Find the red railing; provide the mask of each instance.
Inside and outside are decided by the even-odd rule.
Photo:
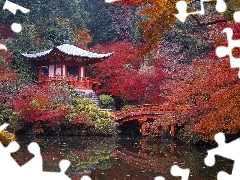
[[[130,116],[135,116],[151,114],[155,114],[170,113],[177,110],[175,109],[177,108],[172,108],[168,106],[164,105],[158,105],[144,104],[146,105],[141,105],[127,108],[120,111],[114,113],[115,120],[123,119],[124,118]]]
[[[98,86],[100,83],[99,84],[98,79],[94,78],[93,79],[88,77],[83,77],[79,80],[72,76],[67,76],[55,75],[57,76],[47,77],[43,77],[39,78],[39,82],[40,84],[57,83],[63,82],[68,83],[75,87],[84,88],[93,90],[94,85],[95,86],[95,90],[98,91]]]

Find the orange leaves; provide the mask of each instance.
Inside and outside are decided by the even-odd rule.
[[[81,47],[83,47],[88,46],[86,45],[92,41],[92,36],[90,35],[90,31],[87,29],[78,29],[71,27],[71,24],[70,25],[70,29],[69,27],[70,33],[73,37],[73,42],[76,46]],[[66,19],[64,18],[58,18],[58,22],[63,28],[65,25],[65,23]],[[73,23],[72,26],[75,26]],[[69,22],[71,23],[71,21]]]
[[[193,130],[201,133],[203,138],[206,140],[211,140],[215,133],[221,131],[225,133],[232,134],[234,134],[238,132],[240,128],[240,100],[239,102],[240,96],[240,85],[238,82],[238,84],[227,87],[218,91],[213,94],[212,94],[211,98],[209,102],[211,109],[210,111],[200,122]]]
[[[209,56],[204,58],[194,60],[193,64],[184,66],[173,74],[174,79],[168,80],[166,82],[169,93],[168,98],[169,101],[177,106],[184,107],[190,107],[187,111],[179,113],[178,120],[183,123],[195,124],[192,130],[199,133],[204,140],[211,140],[216,132],[222,131],[229,134],[234,134],[238,132],[240,128],[240,82],[237,75],[237,69],[231,69],[230,67],[228,58],[222,58],[220,59],[213,56]]]
[[[135,6],[139,6],[141,10],[142,11],[140,11],[144,20],[139,25],[140,29],[144,30],[143,37],[143,39],[146,43],[144,47],[144,50],[141,51],[142,54],[150,53],[152,49],[158,45],[161,38],[165,30],[170,27],[171,24],[177,20],[177,18],[173,15],[177,13],[176,7],[176,3],[178,0],[169,1],[161,0],[119,0],[121,1],[117,1],[117,3],[121,3],[125,5]]]
[[[87,29],[83,29],[83,30],[78,29],[72,33],[74,33],[74,38],[76,46],[80,47],[85,46],[92,41],[92,36],[88,33],[91,32]]]
[[[160,89],[164,90],[164,94],[160,94],[167,99],[170,104],[174,105],[182,110],[175,112],[176,118],[177,121],[183,124],[195,124],[192,130],[200,133],[201,137],[205,140],[211,140],[215,133],[222,131],[226,133],[233,134],[237,133],[240,128],[240,82],[237,75],[238,71],[235,69],[230,68],[229,59],[226,57],[220,59],[210,53],[209,56],[200,59],[195,59],[191,65],[183,65],[175,64],[175,71],[169,72],[164,84],[160,86]]]

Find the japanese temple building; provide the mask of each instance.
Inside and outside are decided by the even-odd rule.
[[[48,50],[33,54],[21,53],[23,56],[33,62],[38,68],[38,81],[41,85],[41,83],[47,83],[52,82],[65,81],[73,85],[76,89],[81,90],[91,90],[98,91],[98,86],[101,83],[96,79],[91,78],[86,76],[86,66],[90,64],[94,64],[103,61],[109,57],[114,53],[110,53],[102,54],[96,53],[85,50],[82,49],[70,44],[69,37],[69,31],[68,22],[66,21],[65,33],[64,42],[60,45]]]

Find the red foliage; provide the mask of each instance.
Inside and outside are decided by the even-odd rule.
[[[11,26],[9,25],[0,23],[0,33],[3,37],[4,35],[4,38],[14,38],[15,37],[15,33],[11,30]]]
[[[66,100],[70,95],[67,91],[57,86],[53,86],[51,87],[47,85],[41,86],[34,85],[21,89],[18,95],[10,99],[9,100],[13,109],[18,113],[17,117],[24,120],[26,123],[33,122],[37,123],[41,122],[45,122],[45,126],[53,127],[61,125],[67,123],[66,118],[72,111]],[[73,121],[74,124],[79,124],[86,123],[87,115],[76,111],[78,115]]]
[[[181,111],[176,112],[174,120],[181,124],[188,123],[186,124],[194,125],[192,129],[194,131],[199,132],[203,139],[210,141],[217,132],[222,131],[229,134],[233,134],[237,133],[240,127],[239,121],[240,115],[239,103],[240,93],[239,80],[237,74],[237,69],[230,69],[229,58],[224,58],[220,59],[211,53],[210,56],[203,58],[194,60],[192,65],[183,65],[175,66],[177,71],[170,72],[165,84],[165,86],[160,86],[166,94],[160,94],[169,100],[167,101],[177,107],[181,108]]]
[[[240,39],[240,28],[239,23],[234,22],[230,21],[232,22],[218,23],[217,26],[221,31],[225,29],[226,28],[231,28],[233,31],[233,39],[235,40]],[[215,41],[216,47],[219,46],[228,46],[227,38],[226,33],[221,33],[217,39],[216,37],[216,43]],[[233,55],[235,58],[239,58],[240,56],[240,48],[234,48],[232,51]]]
[[[109,58],[107,60],[97,64],[96,63],[95,70],[97,78],[102,82],[103,92],[107,92],[113,95],[119,95],[122,99],[136,103],[159,103],[162,99],[158,96],[160,92],[159,89],[159,85],[160,81],[164,78],[164,74],[162,70],[160,60],[152,64],[152,66],[145,66],[140,64],[143,64],[143,60],[138,57],[137,53],[136,48],[129,43],[121,42],[116,42],[111,44],[99,46],[93,49],[98,49],[102,52],[114,52],[114,54]]]

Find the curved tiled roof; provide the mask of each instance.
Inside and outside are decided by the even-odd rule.
[[[63,44],[49,50],[33,54],[21,53],[24,56],[28,58],[38,58],[43,57],[50,54],[54,49],[55,49],[67,55],[80,57],[91,58],[106,58],[112,55],[113,53],[100,54],[91,52],[86,50],[84,50],[73,45],[67,44]]]

